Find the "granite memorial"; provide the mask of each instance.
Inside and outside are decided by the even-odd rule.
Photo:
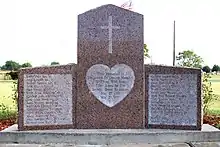
[[[145,72],[146,96],[145,94],[147,107],[146,113],[146,128],[154,128],[177,129],[184,129],[201,130],[202,119],[201,118],[201,70],[199,69],[188,68],[176,67],[160,66],[146,65],[145,68]]]
[[[74,69],[75,65],[65,65],[63,66],[58,66],[33,68],[21,69],[19,76],[18,92],[19,98],[19,105],[18,103],[19,111],[18,126],[19,130],[44,129],[75,128],[75,109],[76,91],[75,87],[76,81]]]
[[[144,128],[143,117],[144,109],[144,67],[143,60],[144,62],[143,47],[143,15],[115,6],[110,4],[99,7],[86,12],[78,16],[78,48],[77,55],[78,59],[77,82],[77,108],[76,106],[77,115],[76,120],[77,128]]]
[[[144,65],[143,40],[143,15],[109,4],[88,11],[78,15],[78,29],[77,64],[73,64],[45,67],[40,67],[21,69],[19,74],[18,87],[18,107],[19,111],[18,126],[18,130],[57,129],[143,129],[147,128],[172,129],[183,129],[200,130],[202,122],[201,111],[201,71],[198,69],[152,65]]]

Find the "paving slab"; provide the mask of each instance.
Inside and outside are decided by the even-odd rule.
[[[113,145],[115,146],[109,145],[111,146],[103,145],[78,145],[74,146],[76,145],[66,144],[68,145],[64,144],[40,144],[42,145],[38,144],[6,144],[0,145],[0,147],[74,147],[72,146],[77,147],[189,147],[188,145],[183,143],[182,144],[178,143],[180,144],[158,144],[160,145],[156,144],[136,144],[120,145]]]
[[[44,144],[53,143],[51,144],[61,143],[77,145],[107,145],[136,143],[141,144],[145,144],[172,143],[195,142],[220,142],[220,131],[216,128],[206,124],[204,124],[201,131],[195,130],[179,130],[157,129],[69,129],[53,130],[19,131],[17,129],[17,125],[14,125],[0,132],[0,144],[6,143],[33,144]]]
[[[72,146],[77,147],[190,147],[187,144],[183,143],[179,143],[175,144],[132,144],[116,145],[79,145],[63,144],[6,144],[0,145],[0,147],[74,147]]]
[[[193,147],[220,147],[220,142],[202,142],[198,143],[191,143],[195,146]]]

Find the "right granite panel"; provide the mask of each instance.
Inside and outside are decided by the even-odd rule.
[[[200,69],[177,67],[166,66],[154,65],[145,65],[145,88],[146,110],[145,116],[146,122],[146,128],[171,129],[176,129],[201,130],[202,121],[201,108],[201,71]]]

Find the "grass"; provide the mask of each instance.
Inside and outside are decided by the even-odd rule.
[[[0,70],[0,80],[4,80],[5,78],[6,73],[9,73],[11,71],[4,71]]]
[[[220,115],[220,109],[214,109],[216,108],[212,109],[209,109],[207,113],[207,114],[216,115]]]
[[[11,80],[0,80],[0,119],[4,119],[12,117],[10,116],[15,116],[16,112],[16,107],[14,102],[12,98],[11,98],[13,91],[12,93],[13,81]]]
[[[211,78],[210,82],[211,82],[214,94],[218,95],[219,97],[220,95],[220,77],[219,75],[219,80],[217,83],[216,80],[214,82]]]
[[[213,74],[212,76],[211,74],[211,78],[210,81],[212,85],[213,91],[213,93],[217,95],[218,97],[218,99],[213,101],[211,104],[208,112],[209,114],[213,114],[220,115],[220,75]]]
[[[11,119],[16,119],[17,114],[17,110],[16,110],[14,105],[14,108],[10,108],[3,104],[0,104],[0,120],[10,119],[13,118]]]
[[[14,101],[10,98],[12,94],[12,91],[13,81],[9,80],[11,81],[4,80],[6,81],[0,81],[0,102],[4,102],[5,105],[10,106],[13,102]]]
[[[5,97],[10,96],[11,96],[12,92],[13,81],[11,80],[0,80],[0,97],[7,96]]]

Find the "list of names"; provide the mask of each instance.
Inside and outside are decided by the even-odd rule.
[[[24,77],[24,125],[28,126],[31,125],[59,125],[72,124],[72,78],[71,74],[25,74]]]

